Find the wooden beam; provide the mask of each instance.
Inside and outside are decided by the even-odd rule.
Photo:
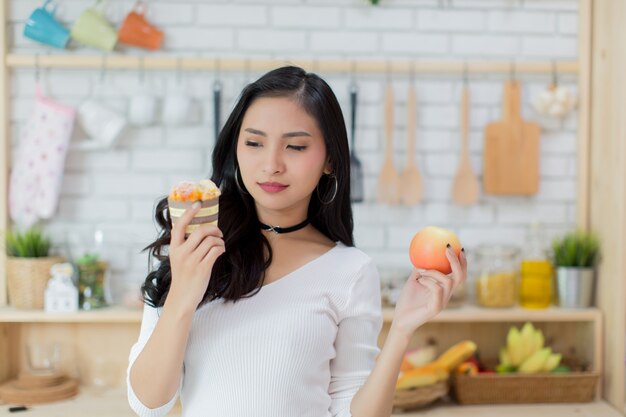
[[[625,347],[624,332],[626,325],[626,310],[624,302],[626,290],[626,108],[624,101],[626,94],[626,50],[623,46],[623,23],[626,19],[626,3],[622,0],[593,0],[591,14],[593,19],[591,32],[592,52],[590,117],[589,213],[590,229],[599,235],[602,247],[602,258],[597,277],[597,303],[604,314],[604,397],[619,410],[623,412],[625,399],[624,386],[625,375],[624,358]]]

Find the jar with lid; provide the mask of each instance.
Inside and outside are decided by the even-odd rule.
[[[478,304],[484,307],[502,308],[503,307],[511,307],[515,305],[517,300],[517,289],[519,266],[519,258],[520,250],[515,246],[488,245],[477,247],[476,254],[476,261],[478,269],[478,274],[476,278],[476,300]]]
[[[530,227],[527,236],[525,251],[521,262],[520,293],[520,305],[525,308],[537,309],[549,307],[552,301],[553,269],[548,257],[547,241],[540,223],[533,223]]]

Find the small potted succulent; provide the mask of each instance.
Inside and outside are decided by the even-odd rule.
[[[553,256],[553,262],[556,269],[556,285],[558,302],[561,307],[576,308],[590,307],[593,303],[595,283],[596,268],[600,259],[600,246],[598,238],[592,233],[581,231],[574,231],[554,240],[552,244]]]
[[[51,255],[52,242],[37,225],[22,231],[10,230],[6,233],[5,238],[7,261],[7,278],[9,303],[17,308],[24,309],[44,309],[44,294],[47,283],[51,275],[50,270],[53,265],[64,262],[64,257]]]

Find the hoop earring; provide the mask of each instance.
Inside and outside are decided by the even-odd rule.
[[[239,182],[239,173],[238,166],[236,166],[235,171],[235,183],[237,187],[241,194],[245,194],[249,195],[249,192],[245,191],[241,186]]]
[[[332,173],[327,176],[335,180],[334,181],[334,191],[332,196],[330,200],[328,201],[323,201],[321,197],[320,198],[319,186],[319,182],[316,188],[316,190],[318,198],[323,205],[327,205],[333,202],[336,196],[338,189],[338,183],[337,176]]]

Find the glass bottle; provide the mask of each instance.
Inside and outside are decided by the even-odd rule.
[[[547,253],[547,243],[540,223],[532,223],[528,232],[526,246],[520,269],[521,273],[520,286],[520,306],[531,309],[540,309],[549,307],[552,301],[553,273],[553,269]]]
[[[484,307],[491,307],[495,308],[510,307],[514,306],[517,302],[517,286],[519,266],[519,249],[512,246],[499,246],[480,246],[476,252],[476,258],[479,270],[476,280],[476,300],[478,304]]]

